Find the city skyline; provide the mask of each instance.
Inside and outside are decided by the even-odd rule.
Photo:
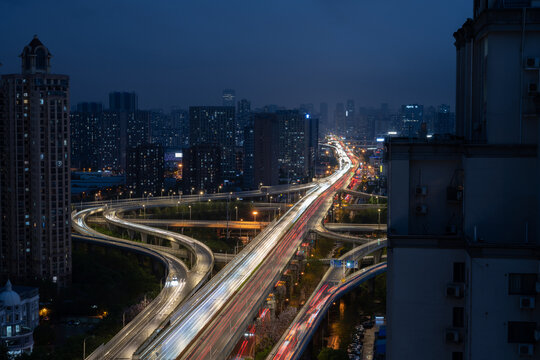
[[[52,12],[47,6],[32,2],[21,4],[11,1],[0,2],[0,10],[13,15],[0,25],[4,33],[10,33],[14,20],[24,13],[33,25],[4,40],[5,53],[0,58],[2,74],[19,72],[17,57],[21,44],[36,33],[46,43],[57,58],[55,71],[71,74],[72,104],[84,101],[99,101],[105,103],[110,91],[134,91],[139,94],[142,108],[162,108],[168,110],[173,106],[220,105],[223,88],[235,89],[237,99],[248,98],[255,108],[274,103],[287,107],[296,107],[301,103],[333,103],[352,98],[362,105],[373,106],[386,102],[396,109],[401,103],[454,104],[455,60],[451,34],[473,11],[469,0],[462,0],[445,5],[418,0],[403,4],[388,5],[349,1],[330,5],[322,1],[262,4],[248,4],[237,1],[219,5],[207,3],[166,5],[161,2],[149,8],[132,1],[128,9],[120,4],[94,3],[90,5],[66,3]],[[147,26],[140,27],[138,19],[140,10],[148,11]],[[49,25],[61,19],[63,27]],[[194,30],[197,36],[186,36]],[[96,20],[102,24],[97,29]]]

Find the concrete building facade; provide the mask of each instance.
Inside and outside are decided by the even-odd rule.
[[[1,88],[4,98],[3,110],[0,114],[0,172],[1,193],[0,278],[6,280],[10,278],[21,283],[30,283],[48,279],[62,286],[67,285],[71,280],[70,157],[69,76],[50,73],[51,53],[35,36],[22,52],[22,73],[1,76]]]
[[[523,7],[514,1],[475,1],[475,18],[467,21],[455,34],[457,54],[456,137],[426,138],[393,138],[387,143],[389,166],[388,281],[387,285],[388,359],[501,359],[540,358],[539,332],[540,322],[538,274],[540,270],[539,193],[539,156],[538,149],[540,109],[538,105],[538,92],[532,84],[538,84],[540,64],[540,9]]]

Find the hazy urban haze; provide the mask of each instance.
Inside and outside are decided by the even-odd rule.
[[[223,88],[234,88],[238,98],[249,98],[256,107],[271,103],[295,107],[300,103],[325,101],[331,103],[353,97],[360,105],[376,105],[385,101],[394,107],[407,102],[419,102],[427,104],[454,103],[455,91],[455,51],[452,34],[472,13],[471,0],[445,2],[428,0],[396,1],[373,1],[357,0],[323,1],[319,0],[231,1],[106,1],[78,2],[62,0],[51,2],[0,0],[1,63],[3,73],[20,72],[19,57],[23,45],[37,33],[53,53],[53,72],[70,74],[72,91],[71,104],[83,101],[106,101],[107,94],[113,90],[129,90],[139,93],[141,107],[148,108],[220,103]],[[20,27],[20,19],[33,26]]]

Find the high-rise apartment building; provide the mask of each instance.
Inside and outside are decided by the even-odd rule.
[[[253,174],[254,180],[253,187],[257,187],[261,185],[270,186],[279,184],[279,155],[280,123],[277,115],[273,113],[258,113],[254,115],[253,124]]]
[[[130,112],[132,113],[138,110],[138,95],[133,92],[111,92],[109,95],[109,110],[112,111]]]
[[[325,132],[329,129],[330,126],[328,116],[328,103],[325,102],[321,102],[319,108],[319,116],[321,129]]]
[[[503,359],[540,358],[538,335],[540,325],[539,290],[540,252],[539,205],[539,128],[540,112],[538,89],[540,69],[540,8],[528,7],[540,3],[528,1],[490,1],[474,1],[474,18],[467,21],[455,34],[457,54],[456,139],[446,138],[439,142],[425,139],[397,138],[389,140],[389,196],[387,306],[388,325],[387,344],[387,359]]]
[[[242,183],[242,188],[246,190],[251,189],[255,187],[254,172],[254,132],[254,127],[252,123],[245,127],[243,132],[244,136],[243,150],[244,156],[243,164]]]
[[[143,194],[152,194],[156,196],[160,194],[164,181],[164,152],[163,147],[159,144],[142,144],[128,149],[127,156],[126,183],[129,189],[137,196],[143,196]]]
[[[287,181],[304,181],[309,175],[308,169],[309,161],[308,149],[309,143],[309,128],[306,116],[297,110],[280,110],[276,112],[279,123],[279,163],[280,179]]]
[[[183,155],[183,169],[184,173],[183,180],[183,189],[184,194],[196,194],[201,191],[207,193],[216,193],[221,185],[222,175],[222,147],[215,144],[202,143],[194,145],[189,148],[184,150]]]
[[[109,131],[107,127],[105,127],[107,123],[111,125],[114,130],[108,137],[116,136],[116,140],[110,139],[116,142],[116,150],[113,158],[118,158],[118,167],[114,170],[120,170],[122,171],[126,169],[126,164],[127,150],[133,147],[148,143],[150,139],[150,113],[146,111],[138,111],[138,97],[136,93],[122,92],[113,92],[109,94],[109,107],[107,117],[104,121],[104,132]]]
[[[435,116],[433,129],[433,133],[438,134],[455,134],[455,114],[451,110],[449,105],[442,105],[438,106]]]
[[[349,133],[353,132],[355,127],[357,126],[356,121],[356,110],[355,101],[351,99],[350,99],[346,101],[345,118],[345,128],[347,133]]]
[[[118,112],[110,111],[103,111],[102,116],[101,129],[106,130],[101,132],[100,148],[99,150],[101,163],[100,168],[108,170],[113,170],[115,171],[123,169],[122,160],[122,155],[123,149],[121,146],[122,130],[120,119],[120,115]],[[126,146],[125,141],[123,141],[122,146]]]
[[[336,131],[340,134],[345,135],[347,126],[346,123],[347,120],[345,107],[343,103],[337,103],[336,106],[334,113],[334,131]]]
[[[38,38],[34,38],[22,51],[22,74],[1,75],[1,86],[4,102],[0,116],[0,211],[1,215],[0,252],[0,278],[4,281],[9,278],[18,282],[30,283],[49,279],[61,286],[67,285],[71,278],[70,173],[70,133],[69,76],[52,74],[50,62],[51,54]]]
[[[190,107],[190,146],[201,145],[211,145],[220,147],[221,161],[221,178],[221,182],[225,184],[236,182],[236,161],[235,148],[236,144],[235,137],[236,124],[235,117],[235,107],[221,107],[209,106],[207,107]]]
[[[237,116],[236,127],[236,142],[237,146],[242,146],[244,139],[244,130],[246,126],[249,126],[251,118],[251,102],[245,99],[243,99],[238,102],[236,116]]]
[[[96,170],[101,168],[102,150],[101,152],[102,136],[102,128],[103,108],[101,103],[90,103],[86,102],[77,104],[76,112],[71,112],[70,116],[71,120],[70,124],[71,130],[71,166],[77,169]]]
[[[414,137],[418,135],[418,131],[419,132],[424,121],[424,106],[417,104],[409,104],[405,105],[402,105],[400,114],[401,118],[401,135]]]
[[[175,129],[171,131],[177,132],[179,137],[178,142],[179,140],[178,147],[181,148],[187,148],[189,145],[189,111],[182,109],[173,109],[171,112],[171,129]]]

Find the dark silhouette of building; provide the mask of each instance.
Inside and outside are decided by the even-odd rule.
[[[343,103],[337,103],[336,106],[334,113],[334,124],[333,128],[338,134],[342,134],[343,135],[346,133],[347,125],[346,111]]]
[[[387,300],[388,332],[387,359],[505,359],[538,358],[538,329],[540,309],[536,304],[539,290],[540,240],[538,124],[540,113],[538,86],[540,67],[540,8],[526,8],[539,3],[527,1],[490,1],[474,1],[474,19],[470,19],[454,34],[457,53],[456,112],[456,136],[434,136],[431,140],[424,138],[394,138],[389,141],[389,196]]]
[[[127,158],[126,182],[130,191],[133,191],[136,196],[142,196],[146,194],[160,195],[164,180],[164,151],[162,146],[158,144],[143,144],[128,149]]]
[[[279,123],[279,155],[278,159],[279,163],[280,178],[284,181],[288,182],[293,181],[305,181],[309,175],[308,167],[309,165],[309,156],[308,152],[309,142],[309,127],[304,114],[297,110],[279,110],[276,112]]]
[[[450,105],[442,105],[438,106],[436,115],[435,116],[435,123],[433,129],[433,133],[438,134],[455,134],[455,114],[450,111]]]
[[[245,99],[243,99],[238,102],[236,116],[237,116],[236,131],[236,142],[237,146],[242,146],[244,141],[244,136],[243,132],[245,127],[249,125],[251,116],[251,102]]]
[[[245,127],[243,132],[244,136],[244,140],[243,147],[244,151],[243,172],[242,188],[246,190],[255,188],[254,171],[254,130],[252,122]]]
[[[206,107],[190,107],[190,146],[203,145],[210,145],[219,147],[221,159],[220,169],[221,171],[219,182],[225,184],[231,184],[235,182],[237,177],[235,148],[236,144],[235,137],[236,125],[234,107],[221,107],[210,106]]]
[[[109,111],[115,111],[133,113],[138,110],[138,95],[133,92],[111,92],[109,95]]]
[[[22,51],[22,73],[1,76],[1,88],[4,103],[0,117],[0,170],[0,204],[1,222],[0,249],[0,277],[5,280],[9,278],[24,283],[50,280],[61,286],[67,285],[71,278],[70,175],[70,131],[69,102],[69,76],[51,74],[50,52],[36,36]]]
[[[77,169],[96,170],[101,168],[102,159],[103,109],[102,104],[93,102],[91,103],[85,102],[77,104],[76,111],[70,114],[71,122],[71,166]]]
[[[222,164],[221,157],[222,159],[221,147],[215,144],[197,144],[183,151],[183,157],[184,161],[183,168],[184,172],[183,177],[183,189],[185,194],[195,194],[201,191],[205,193],[216,193],[222,184],[221,179],[222,170],[221,168]]]
[[[271,186],[279,184],[279,157],[280,153],[279,148],[280,123],[277,115],[272,113],[256,113],[253,119],[253,179],[252,187],[257,187],[261,185]]]
[[[417,104],[409,104],[405,105],[402,105],[400,114],[401,118],[401,134],[404,136],[416,137],[421,128],[421,124],[424,123],[424,106]]]

